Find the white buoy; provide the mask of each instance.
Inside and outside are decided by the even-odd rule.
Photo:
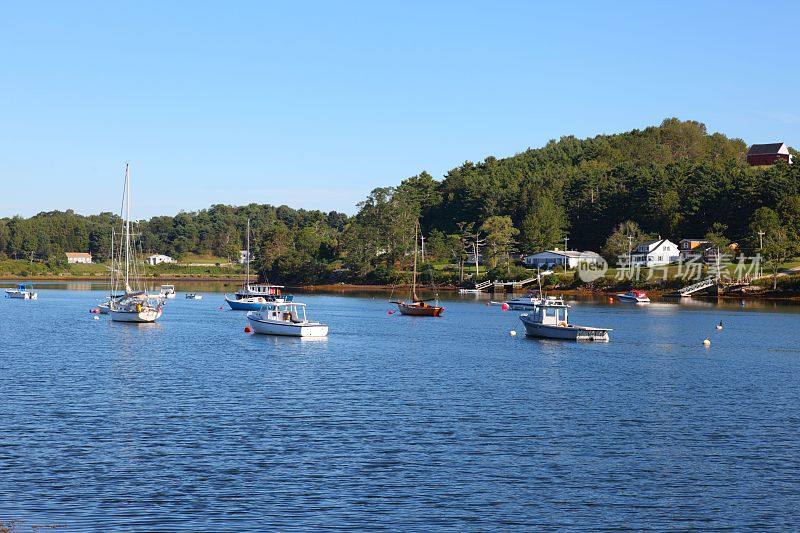
[[[95,315],[93,317],[94,320],[99,320],[99,316]]]
[[[717,326],[716,324],[716,329],[718,330],[722,330],[723,328],[723,324],[721,320]]]
[[[517,332],[515,330],[511,330],[510,333],[511,336],[516,336]]]
[[[707,347],[711,345],[711,341],[709,339],[705,339],[703,342],[703,345]]]

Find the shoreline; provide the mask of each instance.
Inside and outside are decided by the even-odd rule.
[[[334,284],[286,285],[286,289],[308,292],[378,292],[401,291],[409,290],[411,285],[389,285],[336,283]],[[766,290],[767,294],[723,295],[696,295],[693,299],[710,300],[733,300],[800,301],[800,294],[775,294]],[[227,284],[240,283],[244,281],[244,277],[182,276],[156,276],[143,279],[142,282],[177,282],[220,283]],[[0,282],[27,282],[31,283],[42,282],[107,282],[106,278],[87,276],[62,276],[16,277],[4,275],[0,277]],[[589,290],[571,288],[573,289],[554,289],[550,291],[565,295],[580,296],[615,297],[622,290]],[[669,291],[653,290],[646,290],[649,294],[661,299],[680,301],[680,297],[665,296]],[[443,286],[434,289],[439,292],[456,293],[460,287],[450,286]],[[498,300],[505,299],[505,295],[524,294],[526,290],[514,293],[498,293]],[[491,291],[480,294],[492,295]],[[427,287],[419,290],[428,291]]]

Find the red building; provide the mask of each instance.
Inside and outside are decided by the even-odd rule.
[[[747,153],[747,161],[749,165],[754,166],[771,165],[776,163],[778,159],[785,159],[790,165],[792,162],[792,157],[785,143],[781,143],[759,144],[755,144],[751,146]]]

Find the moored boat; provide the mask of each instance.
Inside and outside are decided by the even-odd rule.
[[[174,299],[177,295],[174,285],[161,285],[159,293],[160,297],[168,299]]]
[[[194,293],[186,293],[185,297],[186,299],[195,300],[200,300],[204,297],[200,294]]]
[[[650,303],[650,300],[645,291],[641,290],[633,290],[623,293],[617,294],[617,298],[621,301],[625,302],[642,303]]]
[[[115,298],[110,296],[108,313],[114,322],[140,323],[152,323],[162,316],[163,310],[162,300],[153,298],[140,289],[137,274],[134,247],[131,236],[130,183],[129,165],[126,163],[123,196],[123,241],[120,246],[118,265],[124,265],[122,272],[117,268],[112,268],[112,274],[113,280],[110,295],[116,294],[119,284],[124,291],[121,297]],[[131,283],[137,288],[132,288]]]
[[[444,307],[438,305],[438,299],[435,300],[435,305],[431,305],[427,303],[429,300],[425,300],[418,297],[416,291],[417,265],[417,243],[419,231],[419,222],[415,222],[415,234],[412,283],[411,298],[411,302],[401,301],[391,301],[390,303],[396,304],[401,314],[409,316],[417,316],[438,317],[444,312]]]
[[[252,311],[247,314],[248,323],[255,333],[273,335],[303,337],[325,337],[328,333],[328,326],[324,323],[308,321],[306,315],[306,307],[305,303],[289,302],[272,302],[262,307],[261,311]]]
[[[528,294],[511,299],[505,302],[511,310],[528,310],[533,308],[541,303],[542,299],[539,293],[529,292]]]
[[[5,290],[5,294],[7,298],[29,300],[37,300],[39,295],[31,290],[31,285],[27,283],[19,283],[17,289],[11,288]]]
[[[282,295],[283,286],[279,285],[263,284],[250,284],[250,222],[248,218],[246,233],[246,252],[245,261],[246,277],[245,282],[241,289],[235,293],[233,297],[229,297],[227,294],[223,297],[232,310],[256,311],[261,309],[265,305],[269,303],[280,303],[293,301],[291,295]]]
[[[570,324],[568,314],[569,307],[561,298],[549,297],[544,299],[529,313],[524,313],[519,317],[525,328],[527,336],[542,338],[584,341],[609,341],[608,332],[612,330],[608,328],[600,328]]]

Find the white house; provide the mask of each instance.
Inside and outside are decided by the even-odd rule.
[[[68,264],[75,264],[80,263],[87,264],[92,263],[92,256],[90,253],[80,252],[66,252],[65,255],[67,259]]]
[[[163,263],[176,263],[175,259],[169,256],[160,254],[154,254],[147,257],[146,261],[149,265],[154,266]]]
[[[680,251],[677,245],[667,239],[660,239],[652,241],[638,244],[635,251],[631,254],[631,264],[634,265],[650,267],[665,265],[678,261],[680,257]]]
[[[240,250],[240,254],[239,261],[240,264],[246,264],[248,261],[252,263],[252,262],[255,258],[253,254],[248,252],[247,250]]]
[[[603,260],[599,254],[589,251],[563,251],[554,249],[526,256],[523,259],[524,264],[531,267],[546,268],[558,267],[572,269],[582,263],[601,264]]]

